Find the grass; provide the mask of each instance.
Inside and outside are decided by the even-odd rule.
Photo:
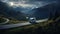
[[[13,24],[20,23],[24,23],[28,21],[23,21],[15,20],[11,20],[7,23],[9,24]]]
[[[0,23],[2,23],[6,21],[4,18],[0,18]]]
[[[11,17],[4,17],[0,16],[0,23],[7,21],[3,19],[5,18],[9,19],[9,22],[6,24],[13,24],[20,23],[24,23],[28,21],[26,20],[27,21],[19,20],[15,19]]]
[[[60,30],[55,28],[59,28],[57,27],[56,26],[60,26],[60,22],[59,24],[55,23],[57,21],[60,19],[60,17],[59,17],[54,21],[55,20],[50,20],[43,22],[42,22],[38,24],[33,24],[20,27],[13,28],[5,30],[4,33],[8,33],[6,32],[11,33],[22,32],[22,33],[27,32],[25,33],[32,32],[36,33],[37,31],[41,32],[39,31],[44,32],[55,32],[55,30],[58,31],[56,30]],[[56,24],[57,24],[58,25],[56,25]],[[55,25],[55,26],[54,26],[54,25]]]

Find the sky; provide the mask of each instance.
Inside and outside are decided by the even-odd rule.
[[[13,9],[18,9],[17,7],[19,7],[19,10],[18,11],[20,10],[22,12],[26,12],[26,13],[31,10],[37,8],[42,7],[53,2],[55,0],[0,0],[3,2],[7,3],[9,6],[15,8]]]
[[[34,1],[28,0],[2,0],[2,1],[7,3],[11,6],[21,6],[25,8],[26,7],[27,8],[28,7],[37,8],[46,4],[49,4],[47,2],[39,1],[32,0]]]

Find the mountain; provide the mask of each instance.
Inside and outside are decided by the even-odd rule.
[[[30,10],[28,15],[29,17],[36,17],[37,19],[44,19],[44,18],[49,18],[51,16],[51,17],[55,17],[55,13],[57,13],[56,15],[58,15],[59,16],[60,15],[60,3],[59,2],[53,3],[47,5],[42,7],[39,7],[40,8],[32,9],[31,11]],[[12,7],[9,7],[7,4],[0,1],[0,15],[4,15],[5,17],[11,17],[19,20],[25,20],[26,15],[25,14],[20,12],[20,11],[17,11],[13,9]],[[51,15],[50,14],[51,13]],[[18,8],[18,7],[17,7]],[[19,9],[18,9],[19,10]]]
[[[0,1],[0,16],[3,15],[5,17],[9,17],[14,18],[20,20],[24,20],[26,15],[20,12],[21,11],[15,11],[11,6],[10,8],[7,4]]]
[[[30,15],[36,17],[37,19],[41,19],[48,18],[50,17],[50,12],[52,14],[51,17],[53,17],[55,16],[56,10],[60,16],[60,3],[58,2],[55,3],[52,3],[42,7],[40,7],[32,10],[30,11],[35,13],[31,14],[30,12]]]

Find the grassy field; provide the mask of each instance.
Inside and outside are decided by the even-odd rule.
[[[16,20],[11,20],[7,23],[9,24],[13,24],[20,23],[24,23],[28,21],[24,21]]]
[[[5,19],[0,17],[0,23],[2,23],[6,21]]]
[[[27,22],[27,20],[23,21],[24,20],[18,20],[14,18],[10,17],[4,17],[3,15],[1,16],[0,14],[0,23],[7,21],[3,19],[5,18],[10,20],[9,21],[7,24],[14,24],[19,23],[23,23]]]

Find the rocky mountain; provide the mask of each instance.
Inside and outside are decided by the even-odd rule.
[[[56,11],[60,16],[60,3],[59,2],[53,3],[52,3],[45,6],[41,7],[31,10],[31,12],[35,12],[31,14],[30,12],[30,15],[36,17],[38,19],[42,19],[52,17],[56,17],[55,16]],[[51,16],[50,15],[51,12]]]
[[[7,4],[0,1],[0,16],[3,15],[5,17],[9,17],[14,18],[20,20],[24,20],[26,15],[20,12],[21,11],[15,11],[11,6],[10,8]]]
[[[56,15],[58,15],[59,17],[60,13],[60,3],[58,2],[54,3],[52,3],[45,6],[34,9],[31,10],[28,15],[30,17],[36,17],[38,19],[42,19],[51,17],[55,17],[55,14],[56,12],[57,14]],[[19,11],[14,10],[12,7],[10,7],[6,4],[0,1],[0,15],[4,15],[6,17],[10,17],[20,20],[24,20],[26,16],[24,13],[22,13]],[[50,16],[50,14],[51,14],[51,15]]]

